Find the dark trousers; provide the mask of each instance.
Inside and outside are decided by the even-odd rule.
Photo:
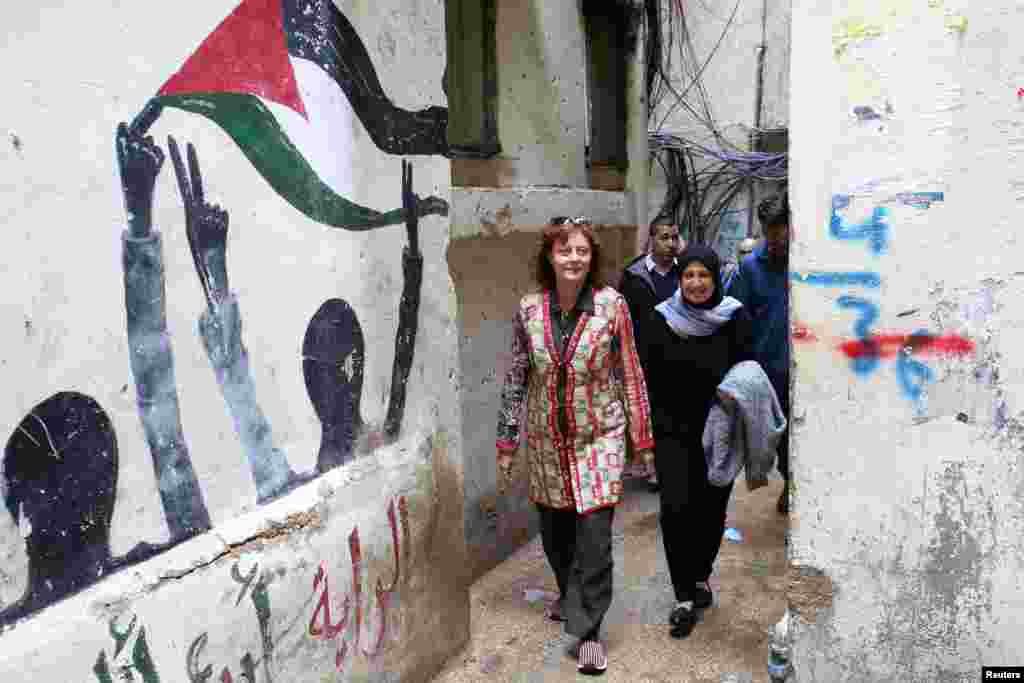
[[[565,629],[567,633],[582,639],[597,638],[604,617],[611,603],[613,582],[612,531],[614,508],[605,508],[581,515],[574,510],[560,510],[538,505],[543,547],[556,579],[560,595],[560,607],[566,619]]]
[[[776,382],[772,382],[780,402],[781,407],[787,421],[787,425],[781,436],[777,450],[777,466],[780,474],[787,483],[789,479],[789,447],[790,423],[791,417],[790,413],[789,376],[785,377]]]
[[[709,580],[725,528],[727,507],[733,486],[719,488],[708,483],[706,461],[699,443],[688,443],[675,436],[658,436],[655,442],[655,465],[660,485],[660,523],[668,568],[676,599],[681,602],[693,600],[696,583]]]

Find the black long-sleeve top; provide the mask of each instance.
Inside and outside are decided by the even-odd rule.
[[[672,330],[663,316],[656,310],[652,311],[645,329],[646,334],[639,345],[642,362],[647,371],[645,375],[651,407],[652,425],[656,440],[658,436],[675,436],[687,443],[699,445],[706,421],[716,396],[716,388],[730,369],[739,362],[753,359],[751,340],[752,326],[751,319],[745,308],[741,308],[711,335],[681,337]]]

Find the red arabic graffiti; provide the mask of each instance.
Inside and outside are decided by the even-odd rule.
[[[349,536],[349,549],[352,566],[352,589],[340,603],[340,618],[336,622],[332,620],[329,575],[322,563],[313,580],[313,592],[321,591],[308,627],[310,637],[330,641],[340,638],[335,655],[335,667],[341,672],[349,655],[362,655],[373,660],[383,652],[388,633],[388,613],[401,576],[401,544],[405,545],[405,557],[408,558],[409,533],[407,504],[404,497],[400,497],[398,503],[402,529],[402,540],[400,545],[394,500],[389,503],[387,514],[392,533],[392,548],[394,563],[394,571],[390,582],[385,583],[379,576],[375,584],[375,606],[373,610],[370,643],[369,647],[360,648],[363,628],[362,572],[363,563],[358,528],[354,528]]]
[[[795,323],[792,332],[792,337],[794,341],[804,343],[811,343],[819,341],[817,336],[809,327],[802,323]]]
[[[932,335],[890,334],[873,335],[865,340],[846,341],[839,345],[839,350],[851,359],[872,356],[880,358],[893,358],[902,351],[909,350],[910,354],[926,356],[949,355],[963,356],[972,353],[976,347],[974,342],[958,335],[936,336]]]

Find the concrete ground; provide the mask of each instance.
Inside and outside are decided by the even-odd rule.
[[[751,493],[737,480],[729,507],[729,525],[740,530],[744,538],[739,544],[724,539],[711,583],[716,598],[688,639],[676,640],[669,637],[668,615],[674,603],[658,523],[658,494],[648,492],[642,480],[627,480],[625,499],[617,510],[614,529],[615,595],[603,629],[609,660],[608,672],[597,678],[577,674],[575,662],[563,653],[571,639],[562,633],[561,626],[543,618],[544,604],[556,595],[556,587],[538,536],[472,585],[471,640],[463,651],[452,658],[434,681],[440,683],[488,681],[547,682],[598,680],[621,682],[718,683],[725,681],[767,681],[768,630],[784,613],[785,564],[784,545],[786,522],[774,509],[782,484],[777,480]]]

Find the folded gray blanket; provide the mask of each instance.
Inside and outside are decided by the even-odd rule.
[[[734,366],[719,385],[718,392],[730,396],[734,401],[716,401],[711,410],[702,437],[702,442],[708,467],[708,478],[712,485],[723,487],[732,483],[743,467],[748,490],[753,490],[766,484],[768,474],[775,465],[776,449],[787,423],[777,396],[761,366],[756,361],[745,361]]]

